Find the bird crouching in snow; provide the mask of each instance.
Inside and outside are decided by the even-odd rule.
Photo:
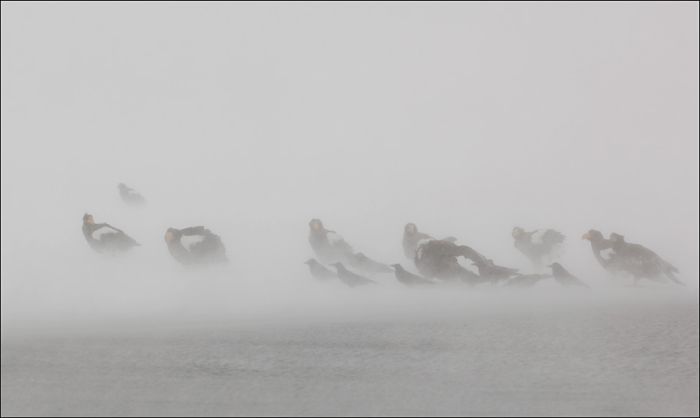
[[[166,231],[164,238],[169,251],[173,258],[184,265],[221,263],[228,261],[226,254],[225,247],[220,237],[202,226],[195,226],[182,229],[170,228]]]
[[[337,262],[332,264],[337,270],[337,274],[340,280],[345,284],[352,287],[360,286],[370,284],[375,284],[376,282],[372,280],[357,274],[349,270],[340,262]]]
[[[85,213],[83,219],[82,231],[87,242],[93,250],[102,253],[114,253],[125,252],[140,244],[121,230],[106,223],[95,223],[93,215]]]
[[[552,271],[552,274],[556,282],[565,287],[569,287],[573,286],[589,288],[590,287],[578,278],[570,273],[559,263],[556,262],[549,265]]]
[[[420,276],[412,273],[404,269],[401,264],[394,264],[390,266],[393,267],[396,279],[401,283],[407,286],[435,285],[435,283],[426,278]]]
[[[313,277],[320,280],[325,280],[337,278],[337,274],[331,270],[320,264],[316,259],[312,258],[305,262],[309,267],[310,272]]]
[[[359,251],[358,253],[354,254],[351,261],[350,266],[354,268],[362,271],[368,273],[392,273],[395,271],[389,266],[371,259]]]

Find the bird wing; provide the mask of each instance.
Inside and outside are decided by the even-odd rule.
[[[108,234],[117,234],[121,232],[117,229],[106,224],[102,224],[92,231],[91,235],[94,239],[99,240],[101,239],[103,235]]]
[[[194,246],[202,242],[207,237],[203,234],[191,234],[189,235],[183,235],[180,239],[181,244],[185,247],[185,248],[190,249]]]

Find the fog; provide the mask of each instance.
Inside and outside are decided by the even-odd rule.
[[[188,321],[193,328],[250,321],[304,325],[322,321],[446,320],[472,313],[510,308],[522,313],[548,309],[595,310],[602,305],[673,304],[679,297],[697,308],[698,268],[698,3],[532,4],[256,4],[2,3],[2,338],[24,332],[37,334],[162,328]],[[545,284],[522,294],[488,286],[405,289],[390,275],[379,275],[375,289],[356,289],[312,280],[303,262],[314,254],[307,240],[309,219],[320,218],[358,250],[385,263],[413,267],[400,250],[403,227],[408,221],[436,236],[454,236],[500,264],[531,272],[529,261],[513,247],[512,227],[557,229],[567,236],[562,264],[591,286],[591,292],[567,292]],[[596,262],[581,234],[592,228],[624,234],[628,241],[644,244],[678,267],[686,288],[647,283],[631,289],[629,281],[611,278]],[[223,237],[229,264],[203,269],[185,269],[170,256],[163,239],[166,228],[204,225]],[[99,255],[87,245],[80,229],[84,212],[124,230],[142,245],[119,257]],[[136,209],[121,202],[116,186],[121,181],[145,195],[148,205]],[[697,390],[697,349],[693,384]]]

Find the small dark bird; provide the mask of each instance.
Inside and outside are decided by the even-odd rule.
[[[377,283],[375,281],[359,275],[349,270],[340,262],[335,262],[337,263],[331,264],[336,267],[338,276],[342,282],[351,287],[354,287],[364,285]]]
[[[490,259],[486,259],[485,257],[483,257],[472,260],[473,264],[477,267],[479,274],[482,278],[494,281],[506,279],[518,274],[518,269],[515,269],[497,265]]]
[[[83,217],[83,222],[82,231],[90,247],[97,252],[105,252],[109,253],[124,252],[129,250],[133,247],[141,245],[121,230],[106,223],[95,223],[93,215],[85,213]]]
[[[399,282],[403,284],[408,286],[421,285],[433,285],[434,282],[405,270],[401,264],[394,264],[390,266],[394,268],[395,276]]]
[[[567,287],[572,286],[576,286],[590,288],[585,283],[570,273],[560,264],[556,262],[548,266],[552,269],[553,275],[556,281],[561,285]]]
[[[371,259],[359,251],[358,253],[354,254],[351,265],[351,267],[361,270],[367,273],[391,273],[394,271],[389,266]]]
[[[543,279],[547,279],[552,277],[551,275],[539,274],[518,274],[505,282],[505,286],[524,287],[531,287]]]
[[[659,256],[653,251],[639,244],[630,243],[626,242],[624,236],[616,233],[611,233],[609,241],[619,260],[620,269],[626,271],[634,277],[635,282],[640,279],[644,278],[657,281],[667,279],[679,285],[685,284],[674,276],[679,272],[677,268]]]
[[[311,275],[315,278],[321,280],[326,280],[330,279],[337,278],[337,275],[331,270],[320,264],[316,259],[312,258],[305,262],[309,267]]]
[[[165,233],[165,241],[169,251],[173,258],[185,265],[200,264],[208,264],[224,262],[228,261],[226,253],[225,247],[219,235],[215,234],[208,229],[202,226],[195,226],[182,229],[170,228]]]
[[[135,190],[129,187],[123,183],[119,183],[118,188],[121,199],[127,204],[133,206],[139,206],[145,204],[145,198]]]

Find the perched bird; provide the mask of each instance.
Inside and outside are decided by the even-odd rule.
[[[220,237],[209,230],[202,226],[195,226],[182,229],[168,228],[165,234],[165,241],[169,251],[173,258],[185,265],[200,264],[208,264],[224,262],[228,261],[226,254],[225,247]]]
[[[429,235],[418,231],[416,224],[412,223],[407,223],[404,228],[404,232],[402,240],[403,251],[406,257],[411,260],[415,260],[416,251],[420,244],[430,240],[436,239]],[[441,240],[452,242],[456,242],[457,238],[449,236]]]
[[[129,187],[123,183],[119,183],[118,188],[121,199],[127,204],[133,206],[139,206],[145,204],[145,198],[135,190]]]
[[[402,242],[403,250],[406,257],[411,260],[414,260],[416,251],[421,241],[431,240],[435,238],[427,234],[418,231],[416,224],[412,223],[407,223],[404,228],[404,232]]]
[[[674,276],[679,272],[677,268],[659,256],[653,251],[639,244],[630,243],[626,242],[624,236],[616,233],[611,233],[609,240],[619,262],[620,269],[632,275],[635,281],[644,278],[651,280],[660,280],[667,279],[679,285],[685,284]]]
[[[559,263],[555,262],[547,266],[552,269],[552,273],[556,281],[561,285],[567,287],[573,286],[584,287],[588,288],[589,286],[579,279],[570,273]]]
[[[82,231],[88,243],[92,249],[98,252],[107,252],[109,253],[124,252],[140,244],[121,230],[106,223],[95,223],[93,215],[85,213],[83,217]]]
[[[337,274],[332,271],[321,264],[315,259],[311,258],[305,262],[309,267],[310,272],[313,277],[320,280],[326,280],[330,279],[337,278]]]
[[[309,235],[309,242],[317,257],[322,263],[327,264],[337,262],[344,262],[351,264],[354,258],[354,252],[351,246],[338,234],[334,231],[326,229],[320,219],[312,219],[309,223],[310,232]]]
[[[377,283],[375,281],[359,275],[349,270],[340,262],[337,262],[332,264],[337,270],[338,276],[342,282],[351,287],[354,287],[364,285]]]
[[[404,269],[401,264],[394,264],[390,266],[393,267],[396,279],[403,284],[408,286],[421,285],[432,285],[435,283],[428,279],[412,273]]]
[[[487,259],[483,257],[480,257],[472,261],[477,268],[480,276],[484,279],[495,281],[506,279],[518,274],[518,269],[515,269],[497,265],[491,259]]]
[[[505,283],[506,286],[523,287],[532,287],[541,280],[551,278],[552,276],[544,274],[518,274],[513,277],[507,280]]]
[[[429,240],[421,242],[416,251],[415,265],[421,275],[428,278],[436,278],[450,280],[456,279],[471,284],[475,284],[489,280],[483,278],[459,264],[458,258],[463,257],[474,262],[484,259],[483,256],[468,246],[462,245],[458,245],[453,242],[442,240]]]
[[[592,229],[582,235],[582,239],[587,240],[590,242],[592,253],[593,251],[594,256],[600,265],[608,272],[614,273],[620,270],[619,258],[616,257],[616,253],[612,247],[612,242],[609,240],[604,238],[603,234],[599,230]]]
[[[358,253],[354,254],[351,264],[350,263],[351,267],[361,270],[367,273],[391,273],[394,271],[389,266],[371,259],[359,251]]]
[[[552,261],[560,256],[565,237],[562,233],[552,229],[545,229],[530,231],[529,232],[519,227],[515,227],[512,231],[512,236],[514,239],[514,246],[524,255],[528,258],[537,270],[541,268],[543,262]]]

